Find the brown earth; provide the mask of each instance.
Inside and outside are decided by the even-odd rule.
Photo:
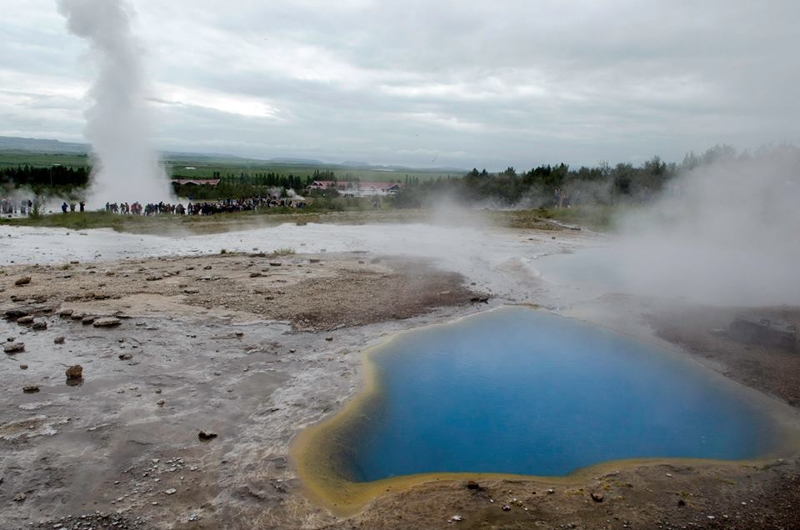
[[[568,479],[487,479],[436,481],[383,495],[355,515],[342,518],[310,500],[295,473],[287,449],[296,432],[330,414],[360,388],[361,360],[355,353],[397,331],[438,322],[476,311],[473,294],[460,277],[415,260],[383,259],[365,255],[226,255],[0,269],[0,312],[18,309],[49,325],[39,332],[12,319],[0,322],[0,339],[27,343],[24,353],[4,356],[0,370],[0,528],[84,528],[107,529],[427,528],[510,529],[533,528],[800,529],[800,459],[797,454],[751,462],[618,463],[591,469]],[[659,335],[729,377],[798,407],[800,355],[737,343],[708,330],[725,326],[737,310],[679,307],[654,309],[648,305],[635,310]],[[119,316],[120,326],[101,330],[77,316]],[[74,363],[84,366],[82,385],[67,386],[63,370]],[[796,322],[800,310],[781,308],[768,310]],[[610,301],[610,307],[630,309],[637,302],[621,298]],[[201,430],[219,435],[209,442],[197,438]],[[39,385],[40,393],[24,394],[23,386]],[[32,282],[16,287],[15,279],[28,276]]]

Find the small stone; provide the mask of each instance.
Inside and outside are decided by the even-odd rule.
[[[326,337],[325,340],[329,342],[333,341],[333,337]]]
[[[176,493],[178,491],[174,488],[169,488],[171,489],[168,489],[164,492],[168,495],[172,495]]]
[[[686,501],[683,499],[679,499],[677,505],[680,507],[685,507],[686,505]]]
[[[28,365],[26,364],[20,364],[20,369],[25,370],[29,369],[28,368]]]
[[[68,368],[65,373],[68,380],[79,380],[83,378],[82,374],[83,370],[82,365],[73,365]]]
[[[93,323],[94,327],[103,328],[119,326],[121,324],[121,320],[117,318],[113,317],[105,317],[97,319]]]
[[[160,405],[158,406],[163,407],[165,405],[166,401],[164,399],[160,399],[157,401],[157,405]]]
[[[248,276],[251,278],[258,278],[262,276],[262,273],[260,272],[253,272]]]
[[[14,342],[10,343],[6,343],[3,348],[5,354],[13,354],[23,352],[25,351],[25,344],[21,342]]]
[[[39,393],[40,389],[38,385],[29,385],[24,387],[23,388],[23,392],[27,394]]]
[[[459,522],[463,521],[463,517],[460,515],[455,515],[451,517],[450,521],[455,522]]]
[[[62,309],[58,312],[58,316],[62,318],[68,318],[72,316],[75,310],[71,309]]]
[[[597,492],[592,492],[591,495],[592,500],[598,503],[603,502],[604,498],[604,494]]]
[[[133,355],[128,353],[123,353],[125,354],[121,354],[118,356],[120,360],[127,361],[132,359],[133,357]]]
[[[155,394],[160,394],[162,393],[162,389],[158,388],[154,390]]]
[[[24,493],[16,493],[18,494],[14,495],[13,500],[15,502],[24,502],[26,499],[26,494]]]
[[[197,294],[201,291],[199,289],[195,288],[187,288],[182,291],[186,294]]]
[[[65,342],[65,337],[63,336],[59,336],[54,339],[54,343],[57,344],[64,344]]]
[[[25,285],[30,284],[32,279],[29,275],[25,277],[18,278],[15,282],[16,287],[17,286],[21,286]]]
[[[472,490],[479,490],[483,489],[481,487],[476,481],[471,480],[469,481],[468,481],[466,485],[467,489]]]
[[[14,321],[20,318],[28,315],[27,311],[23,309],[18,309],[17,308],[13,309],[5,310],[4,317],[9,320]],[[22,301],[14,296],[12,296],[12,301]]]
[[[216,433],[203,431],[201,430],[198,434],[198,438],[202,441],[209,441],[214,439],[218,436]]]
[[[511,510],[511,506],[507,504],[505,505],[503,505],[502,508],[503,511],[509,511]]]
[[[33,324],[35,318],[31,315],[27,315],[21,317],[17,319],[17,323],[21,325],[28,325]]]
[[[90,315],[86,316],[82,316],[81,323],[84,325],[89,325],[94,323],[97,319],[95,316]]]
[[[46,330],[48,327],[47,323],[43,321],[37,321],[33,323],[32,328],[33,330],[38,331]]]

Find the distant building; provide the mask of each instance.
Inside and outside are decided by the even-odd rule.
[[[384,182],[365,182],[343,181],[314,181],[306,188],[310,191],[323,191],[329,189],[334,189],[342,195],[356,197],[381,196],[390,196],[395,194],[401,187],[400,183]]]
[[[221,179],[173,179],[171,182],[175,185],[186,185],[207,186],[216,187],[219,183]]]

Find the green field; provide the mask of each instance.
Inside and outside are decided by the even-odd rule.
[[[70,167],[82,167],[90,165],[91,159],[88,155],[74,154],[44,154],[28,152],[6,151],[0,151],[0,169],[8,167],[17,167],[26,165],[36,167],[50,167],[54,165],[60,165]]]
[[[313,176],[316,172],[332,171],[338,180],[352,180],[384,182],[405,180],[406,176],[423,180],[461,176],[465,173],[457,170],[445,171],[430,169],[395,168],[391,170],[380,168],[356,166],[352,167],[336,164],[289,163],[238,158],[217,158],[200,155],[195,156],[165,157],[162,162],[171,178],[212,179],[216,173],[225,178],[236,178],[244,174],[257,174],[272,173],[280,177],[295,176],[303,179]],[[88,166],[92,164],[91,155],[69,154],[50,154],[30,152],[0,151],[0,168],[21,166],[48,167],[55,165],[74,167]]]

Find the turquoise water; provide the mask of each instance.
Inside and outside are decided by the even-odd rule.
[[[526,308],[503,308],[453,324],[404,334],[374,354],[379,395],[364,408],[359,419],[350,426],[347,454],[341,455],[352,481],[369,481],[401,475],[438,472],[488,472],[558,476],[592,464],[619,459],[670,457],[740,459],[758,456],[773,449],[772,423],[729,385],[721,383],[693,365],[655,347],[578,321]]]

